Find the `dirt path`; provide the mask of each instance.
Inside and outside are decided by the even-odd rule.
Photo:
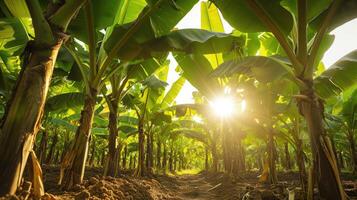
[[[177,192],[178,197],[184,199],[190,200],[191,199],[198,200],[202,200],[213,199],[215,195],[212,192],[212,188],[215,188],[210,183],[206,181],[205,177],[203,177],[199,175],[182,175],[184,176],[179,176],[177,181],[179,184],[179,188]]]
[[[219,183],[218,185],[214,185],[213,183],[208,181],[206,177],[203,175],[198,174],[196,175],[182,175],[173,177],[170,179],[160,180],[160,182],[168,188],[175,193],[175,195],[178,199],[191,200],[209,200],[218,199],[215,197],[217,197],[213,190],[218,187],[219,187]]]

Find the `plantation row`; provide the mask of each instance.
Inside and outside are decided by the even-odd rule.
[[[0,132],[0,196],[19,193],[24,177],[32,182],[32,197],[39,198],[45,194],[41,167],[51,165],[60,166],[59,184],[63,190],[70,190],[83,183],[86,166],[103,167],[103,176],[119,177],[124,171],[140,177],[170,172],[207,170],[214,172],[223,172],[237,177],[246,172],[259,170],[261,183],[278,184],[277,171],[298,171],[303,198],[313,199],[315,185],[320,199],[347,199],[340,176],[341,170],[357,173],[356,134],[357,89],[357,49],[337,60],[332,66],[325,66],[321,60],[334,41],[332,30],[357,17],[357,2],[353,0],[287,0],[273,1],[251,0],[213,0],[209,1],[187,0],[82,0],[4,0],[0,5]],[[199,2],[201,27],[196,29],[176,29],[177,23]],[[176,99],[187,81],[197,89],[193,94],[193,104],[177,104]],[[177,63],[176,71],[180,76],[172,82],[169,78],[169,65],[174,59]],[[223,23],[224,19],[233,29],[232,33],[225,33]]]

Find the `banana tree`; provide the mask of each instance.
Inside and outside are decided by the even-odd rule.
[[[336,0],[334,1],[308,1],[304,0],[267,2],[255,0],[226,1],[214,0],[213,2],[220,10],[227,21],[236,29],[243,32],[271,32],[274,36],[279,45],[280,51],[274,52],[288,58],[291,64],[284,73],[288,73],[299,87],[301,93],[297,96],[299,109],[306,120],[310,136],[316,177],[320,197],[326,199],[345,199],[346,197],[343,190],[335,158],[330,144],[328,140],[324,135],[325,131],[323,124],[323,103],[319,99],[323,96],[317,92],[319,79],[314,78],[314,73],[321,59],[324,52],[331,42],[331,38],[328,34],[332,29],[349,20],[356,17],[356,2],[347,0],[347,1]],[[336,67],[340,73],[334,72],[330,73],[326,71],[325,75],[329,77],[323,80],[328,84],[324,85],[325,92],[338,92],[355,83],[356,79],[356,74],[352,67],[354,62],[349,61],[349,66],[345,63],[341,66]],[[273,73],[278,69],[268,68],[263,63],[257,64],[257,57],[247,58],[254,59],[254,68],[249,61],[244,64],[247,66],[251,66],[253,71],[258,74],[263,71]],[[332,84],[333,76],[338,80],[337,86]],[[263,58],[268,62],[274,58],[268,57]]]
[[[83,119],[73,146],[73,150],[64,162],[67,162],[66,167],[69,174],[66,179],[64,184],[67,188],[73,186],[73,183],[80,183],[82,179],[84,170],[83,165],[85,158],[90,131],[92,111],[95,104],[95,98],[97,94],[106,82],[119,70],[124,66],[128,65],[138,59],[149,59],[163,54],[158,52],[177,51],[185,51],[210,52],[209,46],[213,44],[222,44],[218,46],[218,50],[223,51],[228,47],[224,44],[228,44],[236,40],[235,37],[224,34],[214,33],[198,30],[186,30],[169,32],[176,24],[190,9],[194,5],[196,1],[192,0],[188,0],[173,4],[169,1],[161,0],[147,4],[144,2],[140,10],[135,10],[135,14],[127,15],[124,13],[129,12],[126,4],[119,4],[120,11],[114,21],[113,25],[108,28],[102,38],[98,37],[100,43],[98,52],[96,52],[95,32],[98,31],[93,20],[87,20],[87,26],[89,33],[88,37],[81,40],[88,44],[87,60],[80,59],[77,52],[80,48],[75,40],[76,47],[70,46],[68,49],[76,61],[84,78],[86,86],[86,98],[83,115]],[[87,19],[96,18],[95,14],[90,14],[91,9],[87,8]],[[162,17],[170,14],[170,20],[162,21]],[[82,38],[83,34],[78,33],[78,38]],[[84,24],[79,22],[75,25],[79,26]],[[134,7],[137,9],[136,4],[128,7]],[[77,28],[77,30],[83,30],[83,28]],[[74,150],[78,148],[80,151]]]
[[[111,93],[107,95],[105,94],[106,100],[109,110],[109,121],[108,126],[109,132],[108,147],[109,149],[106,163],[104,173],[105,175],[114,176],[119,172],[119,168],[118,161],[122,145],[119,137],[117,142],[118,129],[117,125],[118,113],[118,109],[119,103],[122,99],[133,86],[137,83],[141,81],[149,76],[156,70],[160,67],[160,63],[153,59],[149,59],[145,61],[124,68],[120,71],[112,76],[110,79]],[[115,144],[118,143],[118,145]]]
[[[355,88],[351,88],[345,92],[341,95],[339,97],[336,104],[336,100],[327,101],[327,105],[331,108],[326,115],[326,122],[328,125],[328,129],[329,133],[333,132],[336,133],[334,137],[339,137],[338,133],[348,140],[347,141],[349,148],[350,155],[352,162],[352,169],[353,173],[357,173],[357,159],[356,144],[354,135],[356,128],[356,103],[357,105],[356,97],[357,93]]]
[[[67,1],[63,4],[49,3],[48,7],[53,9],[47,9],[45,16],[40,4],[37,0],[28,0],[26,1],[19,1],[15,4],[10,1],[5,1],[5,5],[10,12],[9,14],[13,19],[17,19],[21,17],[31,18],[35,36],[33,41],[28,42],[23,54],[23,58],[22,69],[1,123],[1,148],[0,150],[2,157],[0,164],[0,169],[1,184],[0,195],[10,194],[14,194],[20,182],[29,153],[32,148],[35,137],[39,129],[48,88],[51,78],[58,51],[61,46],[68,36],[64,33],[67,29],[68,25],[76,12],[84,4],[85,0],[75,1]],[[14,33],[20,30],[13,29]]]

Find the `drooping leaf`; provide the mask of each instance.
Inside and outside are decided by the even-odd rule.
[[[162,81],[155,76],[156,75],[152,75],[150,76],[143,81],[143,85],[144,85],[152,89],[157,89],[166,87],[168,85],[167,83]]]
[[[177,62],[183,71],[183,75],[186,79],[188,81],[203,94],[208,97],[212,97],[216,95],[218,91],[219,87],[218,81],[208,75],[213,71],[212,66],[206,58],[202,55],[193,54],[189,55],[177,54],[176,53],[175,58]]]
[[[94,28],[96,31],[96,35],[98,38],[101,33],[99,31],[106,28],[110,26],[114,23],[119,7],[121,1],[113,0],[108,0],[104,3],[100,0],[91,0],[92,7],[93,21]],[[84,11],[83,7],[71,22],[68,28],[68,32],[82,41],[88,44],[88,39],[87,18]]]
[[[140,50],[140,44],[151,40],[156,37],[164,35],[169,33],[174,27],[186,14],[193,6],[198,0],[184,0],[176,2],[176,7],[172,5],[172,1],[165,1],[161,0],[159,1],[155,1],[155,3],[147,5],[142,11],[137,20],[131,23],[123,24],[118,25],[114,27],[112,32],[106,41],[105,40],[104,48],[106,52],[110,52],[115,46],[120,46],[119,51],[117,56],[121,55],[123,57],[129,58],[133,59],[138,55],[134,52]]]
[[[255,56],[251,56],[244,58],[240,61],[232,60],[233,61],[228,61],[219,66],[212,74],[214,76],[231,76],[235,74],[244,74],[255,77],[258,80],[265,83],[270,82],[277,80],[283,76],[287,75],[289,76],[293,76],[293,73],[290,67],[273,57]]]
[[[64,127],[73,132],[75,132],[77,128],[78,127],[74,125],[65,120],[57,118],[52,118],[50,122],[55,125]]]
[[[4,0],[5,4],[13,16],[19,18],[30,18],[30,14],[25,0]]]
[[[119,131],[124,132],[126,134],[131,134],[136,132],[139,130],[135,127],[126,125],[123,125],[119,126]]]
[[[263,32],[270,31],[260,20],[251,8],[247,5],[247,1],[243,0],[213,0],[214,3],[219,9],[222,13],[223,17],[228,21],[228,23],[236,29],[242,32]],[[262,0],[258,0],[254,2],[256,2],[269,16],[274,23],[286,34],[290,33],[293,26],[293,18],[289,12],[279,4],[281,0],[272,1]]]
[[[118,16],[116,20],[116,24],[123,24],[131,22],[135,20],[146,5],[146,1],[144,0],[138,0],[134,1],[130,0],[122,0],[124,1],[120,1],[120,5],[119,12]]]
[[[138,118],[127,115],[122,115],[121,117],[120,115],[118,119],[120,124],[133,125],[137,125],[138,123]]]
[[[16,18],[5,18],[7,19],[2,18],[4,19],[0,19],[0,53],[6,56],[8,56],[19,55],[23,50],[26,45],[26,44],[29,39],[26,31],[20,20]]]
[[[164,109],[170,106],[172,103],[174,101],[181,90],[186,80],[184,77],[180,77],[174,82],[169,90],[166,94],[161,103],[161,109]]]
[[[328,8],[332,1],[333,0],[315,0],[311,1],[306,1],[307,5],[307,21],[309,22],[316,18],[319,15]],[[282,0],[281,4],[286,7],[288,7],[291,12],[294,13],[295,16],[297,16],[297,1],[295,0]]]
[[[117,56],[121,59],[128,60],[136,59],[141,58],[149,58],[161,53],[172,51],[201,54],[210,54],[230,51],[234,49],[235,47],[244,45],[244,39],[241,37],[236,37],[228,34],[213,32],[197,29],[184,29],[180,30],[176,30],[164,36],[141,43],[137,41],[130,43],[120,51],[119,51]],[[109,50],[114,47],[106,45],[105,49]]]
[[[147,43],[147,47],[151,47],[151,51],[182,51],[186,53],[204,54],[208,54],[224,52],[232,50],[237,46],[244,46],[244,39],[241,37],[236,37],[228,34],[222,33],[212,32],[199,29],[182,29],[180,30],[172,31],[170,34],[166,35]]]
[[[72,108],[83,105],[84,99],[84,94],[80,92],[73,92],[71,93],[66,93],[57,95],[49,98],[46,103],[46,111],[53,111],[63,109],[68,110],[66,109]]]
[[[314,79],[314,86],[319,96],[323,98],[328,98],[334,95],[337,95],[357,83],[357,50],[354,50],[340,59],[325,71],[319,76]]]
[[[219,12],[217,8],[214,4],[207,2],[201,2],[201,29],[216,32],[224,32],[224,29],[222,21]],[[215,68],[219,65],[219,64],[223,62],[223,57],[221,53],[217,53],[213,54],[205,55],[206,57],[210,62],[214,69]]]
[[[329,23],[328,31],[331,31],[341,25],[353,19],[357,18],[357,1],[353,0],[345,0],[341,1],[340,5],[335,14]],[[328,11],[327,9],[323,12],[312,21],[309,25],[313,30],[317,30],[320,26]]]

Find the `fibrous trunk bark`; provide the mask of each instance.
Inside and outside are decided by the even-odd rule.
[[[138,131],[138,136],[139,150],[138,161],[138,165],[136,173],[137,176],[144,176],[146,171],[145,166],[145,136],[144,131],[143,122],[139,122]]]
[[[355,143],[354,136],[351,130],[348,130],[348,139],[350,146],[351,157],[353,162],[353,173],[356,174],[357,172],[357,159],[356,148]]]
[[[148,174],[152,174],[153,172],[152,165],[153,167],[153,133],[151,132],[152,133],[148,133],[147,136],[146,145],[147,143],[146,160],[146,166],[147,172]]]
[[[218,161],[217,146],[216,140],[212,140],[211,143],[211,148],[212,160],[212,164],[211,168],[213,172],[217,172],[218,170]],[[214,133],[214,139],[215,137],[216,139],[215,135],[216,136],[218,135]]]
[[[289,148],[288,142],[285,142],[284,146],[285,154],[285,166],[287,170],[291,170],[291,161],[290,157]]]
[[[316,178],[318,186],[320,198],[323,199],[330,199],[332,200],[345,199],[345,194],[341,182],[338,168],[335,156],[328,137],[326,135],[325,129],[323,125],[323,115],[324,109],[322,103],[315,94],[312,87],[312,84],[307,81],[306,84],[310,88],[300,93],[308,99],[300,100],[300,110],[306,121],[309,132],[314,164],[316,172]]]
[[[84,103],[84,107],[81,113],[80,124],[78,128],[73,142],[70,149],[66,154],[63,160],[61,165],[61,169],[64,173],[64,177],[60,177],[60,182],[64,189],[71,189],[74,185],[82,183],[84,174],[85,166],[88,152],[88,148],[91,135],[91,129],[93,120],[95,104],[96,104],[96,100],[97,90],[92,89],[90,95],[86,95],[85,101]]]
[[[47,145],[47,132],[45,131],[43,131],[41,139],[39,148],[37,153],[38,157],[38,160],[41,165],[42,165],[43,161],[44,163],[46,153]]]
[[[122,163],[122,169],[126,169],[127,165],[126,167],[127,158],[128,150],[126,145],[125,145],[123,154]]]
[[[96,147],[96,143],[94,139],[93,138],[92,142],[91,146],[92,145],[91,153],[89,161],[89,166],[93,166],[94,165],[95,153]]]
[[[278,180],[277,181],[276,166],[276,153],[275,142],[274,137],[272,132],[270,132],[268,136],[268,153],[269,171],[269,182],[273,184],[276,184]]]
[[[51,164],[53,157],[55,149],[55,147],[58,141],[58,137],[56,133],[55,133],[52,138],[52,141],[49,152],[48,153],[46,160],[46,164]]]
[[[157,147],[156,162],[156,168],[159,169],[161,168],[161,143],[158,139],[157,143]]]
[[[164,147],[163,154],[162,167],[164,175],[166,173],[167,161],[167,148],[165,143],[164,142],[163,147]]]
[[[109,149],[105,168],[104,173],[105,176],[114,176],[116,172],[116,166],[118,165],[119,161],[115,159],[116,155],[115,157],[117,147],[116,143],[118,132],[117,124],[118,112],[118,99],[112,99],[110,103],[112,108],[110,111],[109,116],[109,122],[108,126],[109,132],[109,143],[108,147]]]
[[[206,145],[205,150],[205,170],[208,171],[209,167],[209,157],[208,152],[209,154],[208,148]]]
[[[302,189],[302,191],[306,193],[307,191],[307,175],[305,165],[304,153],[303,151],[302,140],[298,138],[296,138],[296,158],[299,171],[299,176]]]
[[[24,53],[24,59],[22,67],[22,71],[19,76],[17,83],[13,91],[11,100],[8,105],[4,116],[1,123],[0,150],[1,159],[0,160],[0,196],[7,194],[14,194],[19,185],[29,154],[33,147],[37,133],[40,128],[41,119],[43,115],[43,110],[49,86],[58,52],[65,38],[59,34],[53,34],[57,36],[54,42],[43,44],[45,43],[31,42],[29,43]]]

